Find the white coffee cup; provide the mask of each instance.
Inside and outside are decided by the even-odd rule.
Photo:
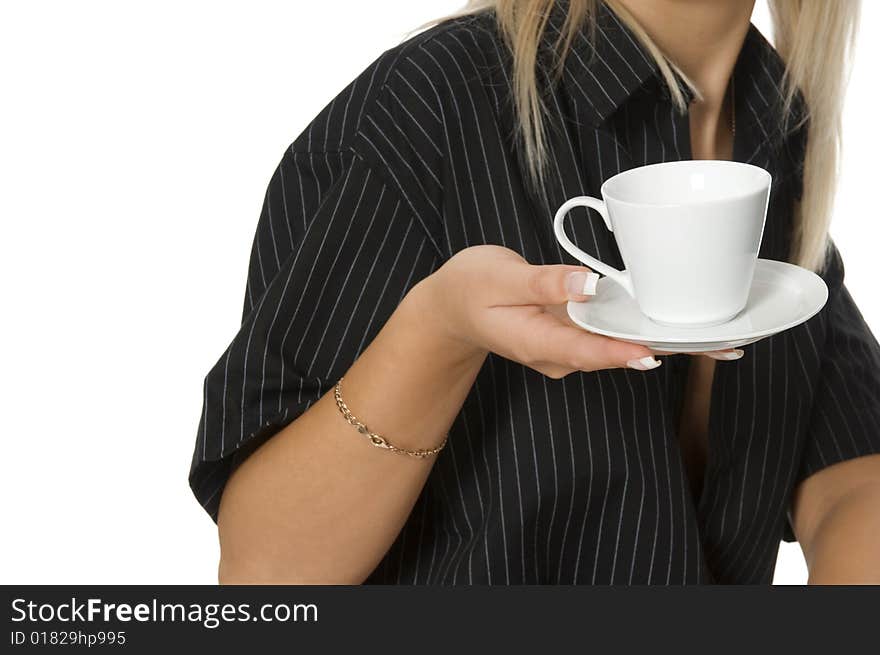
[[[635,300],[643,314],[657,323],[676,326],[704,327],[727,322],[746,306],[762,238],[772,177],[767,170],[749,164],[719,160],[685,160],[638,167],[616,174],[601,185],[602,200],[589,196],[573,197],[560,207],[554,219],[554,231],[559,242],[567,252],[597,272],[605,275],[625,289]],[[602,216],[608,229],[613,232],[626,269],[621,272],[576,247],[565,234],[564,222],[569,210],[579,206],[593,208]]]

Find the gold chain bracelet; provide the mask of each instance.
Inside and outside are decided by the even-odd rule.
[[[342,398],[341,388],[342,378],[337,382],[334,392],[336,404],[346,421],[351,425],[357,429],[359,433],[367,437],[373,446],[401,454],[416,458],[423,459],[438,453],[445,447],[448,438],[448,434],[439,446],[431,449],[424,449],[410,450],[396,446],[390,442],[384,437],[369,430],[367,426],[354,416],[345,403]]]

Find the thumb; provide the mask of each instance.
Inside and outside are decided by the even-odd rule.
[[[508,284],[509,304],[556,305],[570,301],[583,301],[594,295],[599,278],[598,274],[583,266],[560,265],[538,265],[524,264],[516,267],[515,273],[507,276]]]

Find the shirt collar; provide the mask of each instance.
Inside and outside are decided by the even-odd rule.
[[[660,80],[660,71],[653,58],[636,36],[604,2],[599,2],[597,11],[595,40],[591,38],[587,27],[577,33],[562,68],[562,83],[571,95],[583,104],[587,118],[595,125],[602,124],[649,80]],[[782,85],[785,66],[780,56],[754,25],[751,23],[734,70],[738,122],[745,127],[756,127],[765,138],[772,140],[783,132]],[[557,2],[548,21],[547,46],[551,47],[559,34],[565,17],[566,2]],[[694,99],[693,94],[685,82],[676,76],[688,103]],[[792,109],[798,115],[803,108],[803,97],[797,93]],[[661,92],[668,96],[666,84],[659,84]]]
[[[798,127],[806,118],[807,108],[804,96],[798,88],[795,93],[787,115],[784,111],[784,91],[785,63],[779,54],[754,25],[751,24],[734,69],[734,74],[738,128],[740,124],[757,130],[757,137],[766,139],[768,145],[778,145],[784,136]]]

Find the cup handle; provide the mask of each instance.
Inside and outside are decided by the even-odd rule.
[[[601,215],[608,230],[613,231],[606,205],[602,200],[588,196],[580,196],[569,199],[558,210],[554,219],[554,231],[557,239],[561,245],[568,253],[594,270],[605,275],[622,287],[631,297],[635,297],[630,275],[625,271],[621,271],[605,264],[599,260],[578,248],[567,236],[564,229],[565,218],[571,209],[582,206],[594,209]]]

